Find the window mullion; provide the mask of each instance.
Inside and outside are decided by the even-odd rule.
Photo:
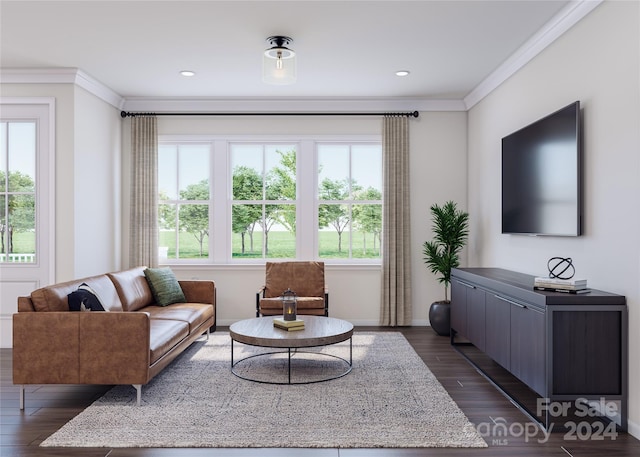
[[[211,194],[210,203],[210,233],[209,240],[210,256],[214,263],[227,263],[231,257],[231,237],[230,232],[231,222],[231,206],[232,172],[231,174],[228,142],[224,140],[216,140],[211,143],[210,160],[211,171],[210,176],[212,177],[210,185]]]
[[[296,224],[297,228],[296,241],[296,250],[299,259],[313,259],[317,258],[317,240],[318,228],[316,195],[317,183],[315,142],[311,140],[304,140],[299,143],[299,147],[296,164],[297,164],[297,201]]]
[[[178,202],[175,206],[176,211],[175,216],[174,236],[175,252],[176,259],[180,260],[180,225],[179,221],[180,207],[180,192],[179,194],[180,186],[180,153],[181,149],[180,145],[177,145],[176,148],[175,160],[176,158],[175,169],[176,176],[175,183],[175,195]]]

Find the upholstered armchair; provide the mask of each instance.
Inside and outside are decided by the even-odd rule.
[[[290,262],[267,262],[265,270],[265,283],[258,291],[256,295],[256,316],[283,315],[281,296],[285,290],[290,289],[297,294],[297,315],[311,315],[328,316],[328,290],[325,283],[324,262],[308,261],[292,261]]]

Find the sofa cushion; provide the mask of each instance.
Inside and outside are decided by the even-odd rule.
[[[144,274],[148,282],[157,305],[162,306],[166,306],[175,303],[184,303],[186,299],[179,283],[173,272],[169,267],[163,268],[148,268],[144,270]]]
[[[212,305],[192,303],[177,303],[167,307],[153,306],[146,307],[142,310],[150,315],[150,319],[165,319],[183,321],[189,323],[189,333],[191,333],[199,326],[207,320],[213,317],[214,311]]]
[[[143,271],[147,267],[141,266],[118,272],[108,274],[116,289],[121,299],[123,309],[126,311],[135,311],[150,305],[154,304],[154,298]]]
[[[297,297],[297,314],[318,315],[324,315],[324,297]],[[283,313],[282,308],[282,300],[278,297],[274,298],[260,298],[260,307],[262,315],[280,315]]]
[[[150,319],[150,361],[152,365],[181,341],[189,335],[189,327],[188,323],[184,321],[164,319]]]
[[[90,287],[86,283],[82,283],[77,290],[68,294],[69,311],[105,311],[105,308],[98,294]]]
[[[296,305],[298,310],[313,309],[324,309],[324,297],[298,297],[296,301],[297,303]],[[279,298],[260,298],[260,307],[267,309],[278,309],[282,310],[282,300]]]
[[[83,283],[89,285],[100,297],[106,310],[113,311],[123,311],[123,305],[120,299],[117,291],[114,285],[107,275],[101,275],[60,283],[38,289],[31,293],[31,299],[34,309],[39,312],[44,311],[69,311],[68,295],[77,289]]]

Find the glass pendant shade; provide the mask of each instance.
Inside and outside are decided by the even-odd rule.
[[[279,85],[286,85],[296,83],[296,61],[295,52],[285,46],[292,42],[291,38],[278,36],[268,38],[267,41],[274,46],[264,51],[263,58],[263,81],[268,84]]]

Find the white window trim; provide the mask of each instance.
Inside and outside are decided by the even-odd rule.
[[[40,215],[37,221],[39,233],[45,233],[43,226],[47,226],[47,238],[39,240],[44,246],[38,244],[36,251],[47,250],[47,259],[46,266],[37,258],[36,264],[26,264],[19,267],[26,268],[42,266],[46,271],[45,275],[50,279],[55,277],[55,213],[55,185],[56,153],[55,144],[56,118],[55,114],[56,104],[55,97],[0,97],[0,105],[45,106],[48,118],[48,132],[45,140],[47,144],[47,157],[39,157],[36,163],[36,175],[38,191],[38,201],[43,203],[48,210],[46,215]],[[47,173],[46,186],[42,186],[42,182],[38,177],[43,176],[43,170]],[[33,119],[34,115],[30,114],[25,119]],[[40,118],[36,116],[38,122],[42,122]]]

